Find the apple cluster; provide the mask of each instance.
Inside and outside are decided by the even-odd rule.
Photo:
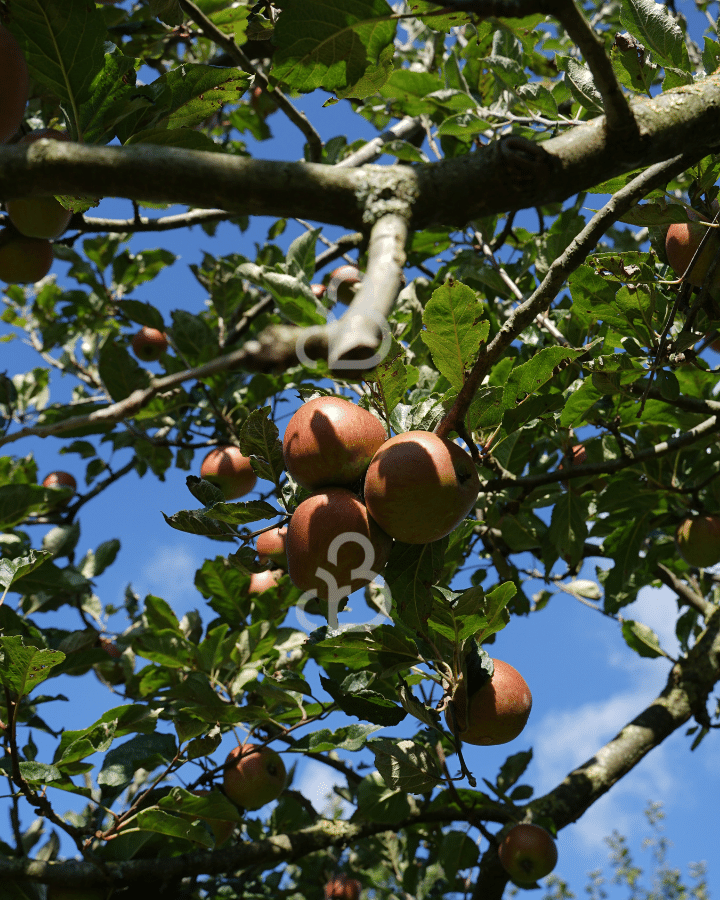
[[[473,459],[458,445],[431,432],[411,431],[387,439],[383,425],[373,414],[341,397],[324,396],[305,402],[289,421],[283,440],[283,456],[286,469],[299,485],[313,492],[294,510],[286,536],[287,565],[291,580],[300,590],[311,591],[321,600],[339,599],[369,583],[385,567],[394,540],[420,545],[441,539],[455,529],[472,508],[480,486]]]

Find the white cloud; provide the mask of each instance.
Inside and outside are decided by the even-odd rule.
[[[202,600],[194,585],[195,572],[201,563],[200,558],[196,559],[184,546],[161,545],[157,547],[153,556],[146,561],[140,571],[138,580],[132,583],[134,590],[142,597],[149,592],[165,599],[177,613],[182,605],[184,611],[188,608],[198,605]]]
[[[311,802],[314,808],[321,814],[329,814],[332,807],[341,799],[332,791],[335,785],[345,786],[347,782],[343,776],[330,767],[311,759],[306,759],[304,763],[300,774],[294,787]],[[349,815],[351,809],[343,800],[342,815]]]

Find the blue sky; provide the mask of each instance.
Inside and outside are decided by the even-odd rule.
[[[663,688],[670,662],[639,658],[625,647],[619,624],[592,611],[569,595],[559,592],[541,613],[512,621],[489,651],[519,669],[533,690],[534,707],[527,728],[514,743],[496,748],[467,747],[466,761],[478,779],[493,780],[506,755],[533,747],[534,758],[523,782],[533,784],[537,795],[550,789],[637,714]],[[650,853],[638,847],[647,830],[642,810],[650,800],[665,802],[666,832],[673,844],[669,862],[685,871],[688,861],[708,861],[710,894],[720,892],[720,866],[717,862],[720,828],[712,799],[720,795],[720,735],[712,732],[693,754],[683,728],[653,752],[574,825],[564,829],[559,838],[559,861],[556,871],[580,897],[586,883],[586,872],[606,866],[607,851],[601,839],[616,828],[629,838],[639,864],[651,867]],[[97,580],[96,591],[103,604],[119,604],[129,582],[141,597],[152,592],[167,599],[179,617],[197,607],[206,623],[210,618],[192,581],[204,558],[226,551],[223,545],[169,529],[160,515],[196,506],[185,485],[186,472],[171,468],[164,483],[132,474],[82,509],[79,554],[117,536],[123,544],[117,563]],[[222,224],[213,239],[200,230],[138,235],[129,243],[132,250],[165,246],[180,256],[180,261],[132,295],[155,304],[166,317],[175,306],[201,311],[206,295],[186,266],[202,259],[203,252],[254,254],[254,242],[262,242],[273,219],[257,218],[246,233]],[[64,692],[70,700],[44,710],[54,727],[86,727],[107,708],[123,703],[92,677],[65,678],[52,683],[52,692]],[[374,135],[373,129],[344,102],[323,108],[324,96],[307,95],[294,102],[307,113],[324,139],[347,133],[349,141]],[[646,590],[622,615],[645,622],[660,635],[662,646],[672,655],[678,650],[672,627],[676,608],[671,592]],[[41,476],[54,469],[70,470],[82,485],[84,466],[77,457],[60,455],[60,440],[27,438],[2,450],[15,455],[35,454]],[[301,156],[300,134],[277,113],[268,120],[275,138],[256,149],[264,158],[295,159]],[[295,784],[321,809],[336,773],[318,763],[301,759]],[[1,368],[11,375],[28,369],[35,361],[34,353],[16,341],[0,344]],[[132,214],[129,202],[106,200],[91,214],[122,218]],[[68,610],[36,618],[43,623],[77,627]],[[66,399],[72,385],[53,376],[53,401]],[[41,760],[55,743],[34,731]],[[284,245],[303,230],[294,222],[279,241]],[[404,736],[413,726],[405,722],[398,728],[377,733]],[[216,758],[219,763],[235,741],[228,734]],[[71,806],[74,797],[53,795],[60,810]],[[7,817],[0,811],[0,836],[9,837]],[[679,1],[678,11],[689,16],[695,4]],[[52,269],[61,284],[67,284],[61,263]],[[346,718],[338,713],[325,724],[338,728]],[[609,887],[609,897],[624,896],[624,890]],[[125,626],[119,617],[109,627],[120,631]],[[22,821],[27,828],[33,816],[26,808]],[[43,528],[31,529],[38,546]],[[593,578],[594,562],[580,576]],[[339,233],[336,229],[323,229],[328,238]],[[278,424],[281,434],[291,410]],[[537,227],[533,212],[526,227]],[[112,464],[121,466],[128,457],[119,457]],[[196,454],[197,471],[203,454]],[[261,492],[270,485],[259,481]],[[14,605],[16,594],[5,600]],[[0,335],[8,329],[0,323]]]

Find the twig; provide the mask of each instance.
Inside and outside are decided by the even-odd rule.
[[[683,601],[700,613],[706,620],[715,608],[713,604],[708,602],[704,597],[692,590],[689,585],[677,577],[674,573],[661,563],[656,563],[655,567],[655,571],[658,577],[665,585],[673,590],[680,598]]]
[[[228,53],[243,70],[254,76],[257,83],[265,90],[271,88],[268,79],[251,61],[233,39],[224,34],[191,0],[179,0],[181,8],[201,30],[203,34]],[[321,159],[323,143],[320,136],[306,116],[294,107],[280,89],[275,88],[271,91],[273,98],[279,107],[305,136],[308,146],[310,159],[317,162]]]
[[[383,145],[395,140],[407,140],[424,131],[420,117],[404,117],[403,119],[356,151],[335,164],[336,168],[356,167],[373,161],[383,153]]]
[[[474,395],[485,376],[510,345],[534,319],[540,313],[544,313],[571,272],[577,268],[607,229],[614,222],[650,191],[686,168],[689,160],[685,155],[679,155],[670,160],[652,166],[616,193],[600,211],[596,213],[566,249],[551,265],[545,277],[533,294],[512,313],[492,340],[482,348],[475,363],[452,408],[436,429],[436,433],[444,437],[455,428],[456,423],[463,420]]]

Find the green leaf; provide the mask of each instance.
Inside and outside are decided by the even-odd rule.
[[[209,849],[214,847],[214,840],[202,824],[190,822],[183,818],[158,809],[144,809],[137,812],[137,825],[140,829],[191,841]]]
[[[581,559],[584,545],[588,532],[586,521],[588,516],[588,507],[586,502],[573,491],[568,490],[565,494],[559,497],[553,509],[548,535],[562,558],[571,565],[574,565]]]
[[[622,633],[625,640],[629,647],[642,657],[654,658],[665,655],[660,646],[658,637],[652,629],[642,623],[631,620],[625,620],[622,625]]]
[[[328,729],[322,729],[298,739],[288,750],[294,752],[328,752],[340,749],[354,752],[363,748],[366,744],[369,735],[378,730],[382,726],[369,724],[353,724],[339,728],[333,732]]]
[[[22,698],[51,675],[51,669],[65,659],[65,653],[47,649],[39,649],[33,646],[25,646],[22,636],[1,636],[0,641],[0,677],[5,687],[15,698]]]
[[[137,769],[141,768],[151,771],[158,766],[170,764],[177,751],[174,735],[155,733],[148,735],[137,735],[121,745],[113,748],[107,752],[98,776],[98,784],[111,788],[114,792],[118,792],[131,782]]]
[[[342,98],[362,99],[379,91],[393,70],[395,23],[392,19],[392,10],[385,0],[285,0],[275,26],[273,43],[276,47],[273,57],[272,76],[297,91],[310,92],[320,87]]]
[[[29,556],[12,559],[0,559],[0,587],[7,590],[13,582],[36,569],[51,558],[51,554],[46,551],[39,551],[31,550]],[[3,601],[0,596],[0,603]]]
[[[448,281],[435,290],[425,308],[423,319],[426,329],[421,335],[423,342],[428,346],[438,369],[459,392],[464,382],[466,369],[472,364],[481,343],[487,339],[490,326],[489,321],[481,321],[484,314],[484,307],[473,290],[460,282]]]
[[[327,692],[345,713],[381,726],[395,726],[406,717],[406,712],[395,703],[387,699],[380,694],[369,690],[357,690],[351,693],[346,692],[333,680],[320,676],[321,684]]]
[[[620,20],[629,33],[639,40],[662,64],[676,67],[686,72],[690,72],[691,68],[683,34],[666,6],[650,0],[621,0]]]
[[[369,742],[368,747],[374,752],[376,765],[387,786],[392,789],[398,789],[408,793],[422,793],[429,792],[443,781],[437,758],[427,747],[409,740],[393,740],[380,738]]]
[[[108,392],[115,402],[125,399],[136,390],[142,390],[150,385],[150,377],[146,370],[141,368],[125,347],[121,346],[113,341],[108,341],[103,346],[100,352],[99,363],[100,376]]]

